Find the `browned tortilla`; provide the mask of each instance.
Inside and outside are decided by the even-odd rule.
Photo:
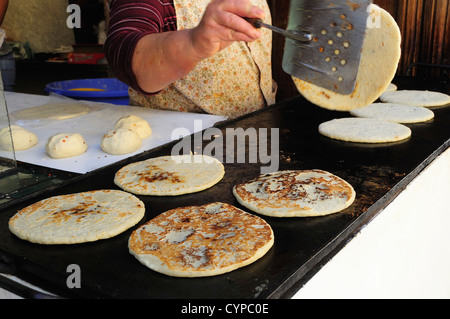
[[[274,237],[271,227],[262,219],[256,216],[245,212],[231,205],[223,203],[213,203],[205,205],[185,207],[173,209],[159,215],[133,232],[129,240],[129,250],[140,262],[153,270],[167,275],[181,277],[195,277],[212,276],[228,272],[252,263],[263,256],[273,245]]]

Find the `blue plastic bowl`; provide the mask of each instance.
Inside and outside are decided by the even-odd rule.
[[[85,100],[97,102],[103,102],[121,105],[129,105],[129,101],[128,86],[122,82],[114,78],[100,78],[96,79],[70,80],[50,83],[46,85],[45,90],[48,94],[49,92],[80,100]]]

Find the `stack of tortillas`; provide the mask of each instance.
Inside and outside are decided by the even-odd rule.
[[[90,242],[113,237],[135,225],[144,217],[145,211],[144,203],[134,196],[128,193],[116,190],[98,190],[66,195],[55,196],[42,200],[19,211],[9,220],[9,228],[11,232],[20,238],[37,244],[70,244]]]
[[[259,217],[245,212],[231,205],[217,202],[200,206],[183,207],[170,210],[159,215],[134,231],[129,239],[129,251],[144,265],[153,270],[166,275],[180,277],[202,277],[222,274],[250,264],[262,257],[272,247],[274,240],[274,234],[269,224]]]
[[[401,55],[401,35],[399,27],[393,17],[385,10],[375,5],[371,5],[372,10],[378,10],[380,13],[380,27],[367,28],[365,38],[362,49],[362,53],[359,70],[354,91],[348,95],[339,94],[304,81],[297,78],[293,78],[295,84],[300,93],[312,103],[325,108],[334,110],[347,111],[366,106],[376,101],[380,96],[388,87],[395,75]]]
[[[254,212],[264,215],[275,217],[310,217],[327,215],[339,212],[350,206],[354,201],[356,193],[352,186],[344,180],[333,174],[326,171],[317,170],[294,170],[280,171],[262,175],[254,179],[235,185],[232,192],[240,204]]]
[[[167,196],[173,196],[197,192],[204,190],[211,187],[220,181],[223,177],[225,172],[223,164],[216,159],[208,156],[200,155],[185,155],[183,156],[166,156],[153,158],[143,161],[130,164],[122,168],[116,173],[114,181],[116,185],[129,192],[140,195]]]

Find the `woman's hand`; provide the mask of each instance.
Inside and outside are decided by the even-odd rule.
[[[252,5],[248,0],[213,0],[208,6],[200,23],[196,28],[192,29],[192,45],[199,58],[205,58],[213,56],[214,54],[230,45],[234,41],[241,41],[250,42],[258,39],[261,35],[260,31],[252,26],[241,17],[256,18],[264,18],[264,12],[262,9]]]

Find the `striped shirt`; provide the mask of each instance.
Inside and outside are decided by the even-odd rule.
[[[173,0],[144,0],[138,1],[134,0],[110,0],[109,24],[108,35],[104,45],[105,54],[109,64],[113,72],[117,78],[139,92],[144,93],[139,87],[135,76],[132,70],[132,61],[133,53],[138,42],[144,36],[149,34],[176,30],[176,15]]]

